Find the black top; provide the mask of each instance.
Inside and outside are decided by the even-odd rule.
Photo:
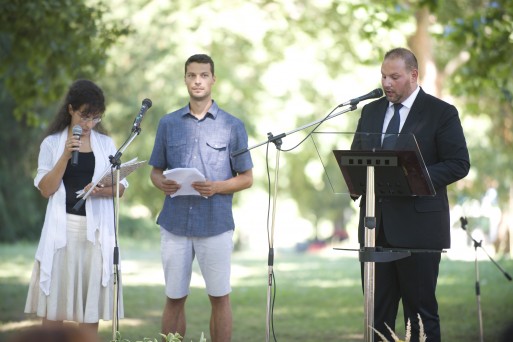
[[[77,196],[76,192],[84,189],[84,187],[92,181],[95,165],[95,160],[93,152],[88,152],[86,153],[79,153],[79,162],[77,166],[71,166],[71,158],[68,162],[63,178],[64,185],[66,190],[66,212],[72,214],[86,216],[86,212],[85,205],[82,205],[80,209],[76,212],[71,210],[80,199],[75,197]]]

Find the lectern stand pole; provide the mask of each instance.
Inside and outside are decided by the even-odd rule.
[[[414,251],[423,253],[430,252],[441,253],[441,250],[435,250],[395,248],[385,248],[376,245],[376,236],[377,220],[375,212],[376,204],[376,193],[380,194],[380,197],[403,196],[435,196],[435,191],[414,137],[411,136],[412,142],[404,146],[412,146],[414,150],[377,150],[373,148],[368,150],[337,150],[333,151],[346,181],[350,194],[354,196],[364,196],[366,208],[364,220],[364,247],[359,249],[360,253],[359,261],[363,263],[364,312],[365,316],[364,337],[364,342],[374,342],[374,327],[375,289],[381,285],[375,283],[375,262],[390,262],[409,257]],[[356,142],[362,139],[379,141],[380,132],[376,140],[364,134],[355,138]],[[371,145],[367,142],[364,146]]]
[[[375,263],[372,261],[368,261],[364,263],[364,296],[365,300],[364,309],[365,313],[364,328],[364,341],[369,342],[374,342],[374,335],[372,328],[374,325],[374,310],[375,270]],[[365,250],[371,249],[375,247],[375,230],[376,226],[375,209],[374,169],[374,166],[367,166],[367,177],[366,206],[365,229]]]

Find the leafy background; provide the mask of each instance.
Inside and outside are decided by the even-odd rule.
[[[126,151],[122,161],[149,159],[159,117],[187,103],[187,93],[182,79],[184,61],[193,53],[207,53],[215,59],[217,80],[213,95],[221,107],[243,119],[250,135],[250,146],[265,142],[269,132],[278,135],[322,118],[340,103],[366,93],[380,85],[380,63],[384,52],[396,46],[406,46],[413,50],[419,59],[421,84],[426,91],[455,104],[459,109],[471,155],[472,168],[468,177],[450,187],[453,224],[453,253],[472,258],[470,241],[459,227],[459,216],[469,216],[469,227],[496,255],[511,258],[513,221],[513,162],[513,109],[511,59],[513,52],[513,1],[460,0],[446,1],[424,0],[381,1],[349,0],[274,1],[266,0],[178,0],[168,1],[150,0],[112,1],[82,0],[0,1],[0,112],[3,128],[0,138],[3,154],[0,160],[0,242],[18,247],[7,256],[15,255],[27,240],[31,250],[40,233],[46,202],[33,185],[42,133],[53,116],[70,83],[77,78],[90,78],[104,88],[108,102],[105,123],[118,146],[129,136],[131,124],[144,97],[154,101],[142,124],[142,131]],[[347,195],[334,193],[310,139],[295,150],[280,154],[275,237],[275,245],[282,250],[307,250],[320,246],[337,232],[346,231],[348,246],[355,246],[357,204],[350,202]],[[253,149],[255,183],[253,187],[236,195],[237,248],[241,250],[265,251],[268,246],[267,222],[269,189],[273,189],[276,164],[276,148],[272,144]],[[130,188],[122,199],[120,235],[139,241],[150,238],[152,249],[158,249],[158,230],[154,222],[162,203],[162,195],[151,185],[148,166],[130,176]],[[351,132],[356,125],[358,109],[323,123],[323,131]],[[290,149],[300,142],[311,129],[306,129],[284,137],[282,149]],[[341,138],[336,144],[340,148],[347,142]],[[501,304],[511,304],[510,295]]]
[[[184,60],[192,54],[202,52],[214,57],[218,78],[213,95],[221,106],[245,120],[250,136],[250,146],[267,141],[267,132],[283,133],[322,118],[338,104],[379,86],[379,65],[384,51],[396,46],[407,46],[417,54],[421,67],[421,84],[427,91],[458,105],[471,151],[472,169],[468,178],[451,187],[453,202],[465,215],[482,217],[493,222],[483,229],[496,232],[488,237],[501,252],[509,252],[512,207],[511,162],[513,131],[511,56],[513,51],[512,22],[513,5],[507,1],[458,0],[454,1],[317,1],[186,1],[114,0],[106,2],[54,0],[31,2],[17,0],[0,3],[0,101],[5,129],[0,140],[5,149],[0,176],[0,241],[37,240],[46,203],[32,186],[42,134],[70,83],[76,78],[91,78],[104,88],[108,101],[106,125],[119,145],[128,137],[130,124],[143,98],[151,98],[154,104],[144,119],[142,132],[126,152],[125,161],[135,156],[146,161],[150,155],[158,119],[164,114],[185,104],[188,95],[182,81]],[[288,235],[297,226],[297,239],[324,239],[340,228],[352,230],[355,207],[346,197],[333,194],[312,145],[308,141],[293,151],[280,155],[278,196],[285,215],[279,219]],[[252,151],[255,162],[255,187],[237,196],[236,208],[251,208],[250,212],[242,214],[241,230],[250,241],[255,226],[265,227],[268,181],[276,166],[275,147],[257,148]],[[131,188],[123,199],[121,216],[128,234],[134,234],[130,227],[142,220],[153,221],[161,207],[162,197],[149,183],[149,166],[130,178]],[[349,113],[324,123],[321,130],[352,131],[359,113]],[[283,139],[283,149],[294,147],[311,129],[305,129]],[[494,215],[483,209],[483,199],[491,190]]]

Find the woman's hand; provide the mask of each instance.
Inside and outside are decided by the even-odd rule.
[[[80,151],[81,141],[79,136],[72,135],[66,140],[64,152],[67,155],[67,159],[70,159],[73,151]]]
[[[105,187],[103,184],[97,184],[91,192],[91,196],[96,196],[111,197],[116,195],[116,188],[112,186]],[[84,187],[84,192],[87,193],[91,188],[94,184],[92,182],[90,183]],[[120,184],[119,189],[120,197],[123,195],[125,188],[123,184]]]

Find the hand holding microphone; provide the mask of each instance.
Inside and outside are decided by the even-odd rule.
[[[75,125],[72,129],[72,136],[80,141],[80,137],[82,134],[82,127],[79,125]],[[73,166],[77,166],[78,164],[79,151],[77,150],[73,150],[72,152],[71,161],[71,165]],[[74,147],[76,146],[71,146]]]

